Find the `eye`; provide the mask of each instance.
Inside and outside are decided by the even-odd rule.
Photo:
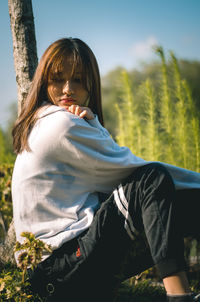
[[[58,82],[63,82],[64,80],[65,79],[60,77],[56,77],[52,79],[52,81],[56,82],[60,83]]]
[[[80,77],[76,77],[72,80],[77,83],[81,83],[81,78]]]
[[[53,82],[57,83],[62,82],[64,81],[64,77],[63,77],[62,73],[58,72],[58,74],[56,71],[54,74],[53,72],[50,76],[50,79],[48,79],[52,82]]]

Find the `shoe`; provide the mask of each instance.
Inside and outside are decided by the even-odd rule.
[[[198,302],[200,302],[200,294],[195,295],[193,297],[193,301]]]
[[[175,296],[171,295],[167,296],[167,301],[170,302],[184,302],[182,301],[187,302],[200,302],[200,294],[192,294],[190,295],[184,295],[186,296],[182,295],[184,296],[178,295],[173,295]]]

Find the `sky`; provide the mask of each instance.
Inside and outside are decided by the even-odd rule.
[[[156,44],[163,47],[166,53],[170,50],[174,52],[177,58],[200,61],[200,0],[122,0],[124,1],[113,0],[32,0],[37,44],[38,57],[39,59],[47,47],[56,40],[63,37],[78,37],[87,43],[93,51],[97,59],[99,65],[101,76],[103,76],[118,66],[122,66],[128,69],[139,68],[141,62],[149,62],[156,59],[152,51],[152,46]],[[11,34],[7,0],[0,0],[0,87],[1,91],[0,112],[0,127],[4,128],[9,118],[9,109],[12,103],[17,102],[17,86],[16,86]]]

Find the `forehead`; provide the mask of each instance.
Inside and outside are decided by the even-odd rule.
[[[75,58],[71,55],[72,56],[66,56],[62,58],[61,57],[60,63],[58,60],[58,64],[55,64],[55,68],[52,68],[52,72],[59,73],[67,73],[72,75],[76,73],[81,73],[82,75],[83,69],[82,63],[79,59]]]

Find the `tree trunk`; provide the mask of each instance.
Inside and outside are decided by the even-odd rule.
[[[18,89],[18,112],[20,112],[22,104],[24,101],[27,95],[33,75],[37,66],[38,61],[37,56],[36,42],[35,33],[34,20],[31,0],[8,0],[10,20],[13,42],[13,51],[15,70],[16,74],[16,78]]]
[[[0,267],[6,263],[10,262],[10,263],[14,264],[15,262],[13,250],[14,246],[16,242],[15,232],[14,229],[14,225],[13,220],[12,220],[4,242],[0,244]]]
[[[9,11],[11,28],[13,41],[13,51],[14,61],[18,91],[18,114],[21,110],[22,104],[24,102],[28,92],[32,78],[36,68],[38,62],[36,44],[34,22],[32,6],[31,0],[8,0]],[[13,221],[11,223],[4,242],[0,246],[0,264],[3,264],[9,262],[15,263],[13,251],[13,248],[16,240]]]

